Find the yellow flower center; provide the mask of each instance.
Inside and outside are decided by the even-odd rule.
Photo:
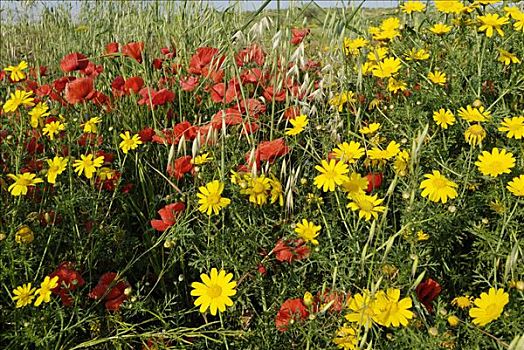
[[[369,212],[373,210],[374,206],[373,202],[372,202],[368,200],[364,199],[359,202],[359,206],[361,209],[361,210]]]
[[[445,179],[439,178],[435,178],[437,179],[433,179],[432,183],[435,188],[440,189],[447,187],[447,181]]]
[[[497,304],[495,303],[491,303],[493,304],[489,304],[485,309],[486,314],[491,316],[492,317],[498,314],[499,308]]]
[[[254,184],[253,188],[253,192],[256,194],[260,194],[264,192],[265,192],[265,187],[263,183],[258,181]]]
[[[209,287],[208,288],[208,296],[211,298],[217,298],[221,296],[222,294],[222,289],[219,285],[215,284],[214,284]]]
[[[210,193],[208,197],[207,196],[207,201],[209,204],[210,205],[216,205],[220,203],[221,196],[219,194],[215,193]]]
[[[26,187],[32,184],[32,180],[22,177],[18,179],[17,183],[19,186],[23,186]]]

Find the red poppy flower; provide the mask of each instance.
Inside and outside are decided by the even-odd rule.
[[[116,42],[110,42],[112,43],[108,43],[105,47],[105,53],[108,54],[114,54],[119,52],[119,44]]]
[[[286,91],[283,89],[279,91],[275,91],[274,87],[272,86],[268,86],[270,87],[265,88],[263,92],[263,95],[266,100],[267,101],[271,101],[282,102],[286,100]]]
[[[209,91],[210,93],[211,100],[216,103],[224,103],[224,99],[226,88],[226,87],[225,83],[220,83],[212,86]]]
[[[144,47],[144,42],[132,42],[127,44],[122,47],[122,54],[129,57],[134,58],[137,62],[142,63],[142,55]]]
[[[170,227],[175,224],[177,219],[185,209],[185,204],[182,202],[178,202],[167,205],[158,211],[161,218],[160,220],[157,219],[151,220],[150,225],[156,230],[162,232],[166,230]]]
[[[300,321],[304,320],[309,316],[309,312],[307,308],[304,304],[302,298],[297,298],[295,299],[288,299],[281,305],[280,309],[277,314],[275,321],[276,327],[279,331],[283,332],[287,331],[289,325],[291,321]]]
[[[125,93],[124,89],[125,81],[123,77],[121,76],[116,76],[114,80],[112,81],[111,86],[113,95],[119,97],[124,95]]]
[[[97,300],[97,299],[101,299],[105,302],[105,306],[107,310],[112,311],[117,311],[120,307],[123,302],[127,299],[127,295],[125,293],[125,289],[131,286],[125,281],[121,280],[114,284],[115,279],[117,276],[117,274],[113,272],[108,272],[101,276],[99,281],[97,285],[88,294],[89,298]]]
[[[51,290],[54,293],[59,295],[62,301],[65,306],[69,306],[72,304],[73,300],[70,294],[70,292],[78,288],[83,286],[85,282],[80,273],[80,272],[74,269],[74,264],[70,262],[62,262],[53,273],[50,274],[50,279],[58,275],[58,286]]]
[[[90,133],[83,133],[79,138],[77,142],[80,146],[84,147],[89,146],[100,146],[103,142],[103,136],[99,135],[98,137],[96,134]]]
[[[375,189],[380,188],[381,185],[383,180],[383,174],[381,173],[369,173],[366,177],[368,184],[366,190],[367,193],[371,192]]]
[[[91,97],[94,88],[93,85],[93,80],[90,78],[78,78],[66,84],[65,89],[65,98],[67,102],[71,104],[75,104],[83,102]]]
[[[240,79],[243,85],[250,84],[262,84],[262,85],[266,82],[266,78],[260,69],[256,68],[251,68],[253,69],[243,70],[240,74]]]
[[[295,28],[291,29],[292,36],[291,41],[290,41],[292,45],[296,45],[300,44],[303,40],[310,32],[310,30],[306,28],[307,29],[300,29]]]
[[[272,141],[264,141],[259,144],[255,152],[257,160],[262,161],[267,161],[271,163],[275,161],[279,157],[286,155],[289,151],[289,147],[286,144],[284,138],[280,138]]]
[[[231,126],[241,124],[243,121],[242,116],[238,109],[232,108],[227,108],[227,109],[219,111],[214,115],[211,121],[212,126],[216,129],[221,129],[224,122],[225,126]]]
[[[70,72],[78,70],[84,70],[88,65],[89,61],[87,57],[81,53],[75,52],[76,53],[71,53],[63,57],[60,63],[60,66],[63,72]]]
[[[174,177],[178,180],[182,179],[185,174],[193,171],[193,164],[191,163],[192,157],[190,156],[184,156],[177,158],[174,162],[173,166],[169,165],[168,164],[167,170],[168,174],[173,177]]]
[[[223,61],[224,61],[225,57],[219,57],[219,50],[215,48],[211,47],[202,47],[197,49],[195,54],[191,57],[189,65],[189,72],[193,74],[202,75],[207,76],[208,70],[203,69],[209,66],[213,60],[213,65],[218,68],[221,66]]]
[[[65,88],[67,84],[68,83],[75,80],[77,78],[69,76],[68,76],[57,79],[53,82],[53,86],[55,90],[59,93],[61,93]]]
[[[86,68],[85,68],[79,71],[83,74],[83,75],[92,78],[96,78],[99,74],[103,72],[103,66],[101,65],[95,65],[94,63],[90,62],[89,62]]]
[[[153,135],[152,140],[153,142],[167,145],[178,144],[182,136],[184,136],[185,140],[193,140],[197,136],[197,132],[196,128],[186,121],[177,124],[173,129],[164,129],[161,134],[157,134]]]
[[[239,51],[235,58],[236,63],[240,68],[246,64],[253,62],[260,66],[264,65],[265,58],[265,54],[261,47],[254,43],[252,46]]]
[[[137,76],[138,77],[131,77],[126,80],[125,81],[123,88],[126,93],[131,93],[129,92],[137,93],[141,90],[144,84],[144,82],[142,78]]]
[[[144,143],[149,142],[152,140],[154,135],[155,135],[155,130],[150,127],[146,127],[141,130],[138,133],[142,142]]]
[[[191,76],[189,77],[180,79],[180,85],[182,90],[185,91],[190,92],[194,90],[198,85],[199,81],[199,78],[195,76]]]
[[[279,240],[273,250],[274,255],[278,261],[291,263],[296,260],[301,260],[309,256],[310,250],[302,239],[296,240],[287,240],[285,241]]]
[[[440,294],[442,289],[439,283],[430,278],[425,281],[419,284],[416,288],[416,293],[419,300],[425,307],[429,313],[433,313],[433,307],[432,303],[435,298]]]
[[[166,89],[163,89],[153,94],[152,98],[152,102],[153,106],[162,105],[173,101],[175,97],[174,93],[173,92]]]

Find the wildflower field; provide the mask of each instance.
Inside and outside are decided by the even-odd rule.
[[[519,1],[400,1],[397,8],[369,10],[359,3],[325,10],[313,4],[273,10],[243,11],[237,5],[219,11],[204,2],[83,2],[74,18],[66,5],[44,10],[37,19],[22,11],[2,14],[0,41],[0,348],[10,349],[524,349],[524,27],[524,11]]]

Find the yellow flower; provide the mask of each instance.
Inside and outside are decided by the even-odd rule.
[[[202,154],[197,156],[191,160],[191,163],[198,166],[199,165],[203,165],[214,159],[213,158],[209,156],[211,155],[208,153],[204,153]]]
[[[248,187],[244,191],[245,194],[249,195],[249,201],[253,203],[258,205],[262,205],[266,203],[271,189],[271,182],[269,178],[263,175],[254,178],[250,178],[248,182]]]
[[[304,305],[308,306],[308,307],[312,305],[315,299],[311,292],[308,291],[304,293],[303,299]]]
[[[407,171],[408,162],[410,158],[409,154],[405,149],[397,154],[394,164],[393,164],[395,172],[401,176],[405,176]]]
[[[359,142],[350,141],[350,143],[345,142],[341,144],[337,145],[337,147],[333,149],[336,159],[349,164],[353,164],[364,155],[364,148],[362,148]]]
[[[270,180],[271,190],[270,192],[271,196],[271,200],[270,201],[272,204],[277,202],[278,201],[280,206],[284,206],[284,201],[282,185],[278,179],[272,175],[271,176]]]
[[[498,129],[500,131],[507,132],[506,137],[511,138],[520,139],[524,137],[524,116],[520,116],[516,117],[510,118],[505,118],[501,125]]]
[[[517,7],[511,6],[513,7],[507,6],[503,8],[505,9],[504,10],[508,16],[514,19],[518,18],[519,16],[524,15],[524,13]]]
[[[212,268],[210,275],[205,274],[201,274],[200,277],[203,283],[197,282],[192,283],[192,288],[191,295],[199,297],[194,302],[194,306],[200,306],[200,312],[203,313],[209,308],[212,316],[216,315],[217,311],[224,312],[227,306],[232,306],[233,302],[230,297],[236,295],[236,281],[231,281],[234,275],[231,273],[226,274],[226,272],[222,269],[218,272],[216,268]]]
[[[442,23],[438,23],[429,29],[432,33],[433,33],[437,35],[442,35],[450,32],[452,28],[452,27]]]
[[[34,295],[38,295],[38,296],[34,304],[34,305],[38,307],[42,302],[48,303],[50,302],[51,290],[58,286],[58,281],[59,277],[55,275],[52,279],[48,276],[46,276],[44,280],[41,284],[40,288],[36,290],[36,294]]]
[[[73,165],[75,173],[78,173],[78,176],[82,176],[83,171],[87,179],[92,179],[94,171],[102,166],[104,160],[104,156],[100,156],[96,158],[91,154],[87,155],[81,155],[81,160],[75,160]]]
[[[464,309],[472,306],[473,298],[473,297],[466,295],[462,296],[456,297],[452,300],[451,304],[456,306],[462,309]]]
[[[507,188],[512,194],[518,197],[523,197],[524,195],[524,175],[519,175],[521,176],[513,178],[509,183],[508,182]]]
[[[34,234],[30,227],[26,225],[23,225],[23,226],[19,228],[15,234],[15,241],[19,244],[28,244],[34,241]]]
[[[130,133],[131,132],[127,131],[124,133],[119,134],[121,139],[122,137],[122,140],[119,145],[120,149],[122,149],[123,153],[126,154],[131,150],[135,150],[142,142],[139,135],[137,134],[136,134],[131,137]]]
[[[40,125],[42,124],[42,118],[50,115],[48,112],[48,105],[42,102],[39,102],[36,106],[32,108],[29,112],[30,118],[31,116],[30,123],[31,127],[36,128]]]
[[[499,148],[493,148],[491,153],[484,151],[479,155],[478,160],[475,164],[483,175],[489,176],[496,177],[501,174],[506,173],[510,173],[512,168],[515,166],[515,159],[512,153],[508,152],[504,149],[499,152]]]
[[[483,122],[490,118],[491,116],[491,112],[487,110],[485,110],[483,106],[481,106],[477,108],[467,104],[466,108],[462,107],[459,109],[458,113],[461,118],[469,122]]]
[[[197,197],[199,198],[198,203],[200,204],[199,211],[208,215],[214,214],[218,214],[221,209],[224,208],[230,204],[231,200],[227,198],[223,198],[221,195],[224,189],[224,184],[217,180],[215,180],[203,186],[199,187],[200,193],[197,193]]]
[[[86,123],[82,124],[84,133],[97,133],[98,131],[98,129],[97,124],[101,123],[102,119],[98,117],[92,117],[94,118],[90,118]]]
[[[434,72],[430,72],[428,75],[429,80],[433,83],[442,86],[444,86],[447,81],[446,74],[437,70]]]
[[[429,239],[430,237],[430,235],[426,233],[422,230],[419,230],[417,233],[417,241],[425,241]]]
[[[34,186],[38,183],[42,183],[44,181],[40,178],[36,178],[36,174],[28,173],[24,173],[22,174],[16,174],[18,175],[11,174],[7,174],[8,177],[15,181],[15,183],[11,184],[8,189],[14,197],[15,196],[26,195],[28,191],[28,187]]]
[[[450,14],[452,13],[457,14],[461,13],[464,9],[464,5],[459,1],[455,0],[435,0],[435,7],[436,7],[438,11],[445,13]]]
[[[401,325],[405,327],[409,324],[409,320],[413,318],[413,312],[409,310],[412,306],[412,301],[410,297],[406,297],[400,300],[400,289],[389,288],[386,293],[382,292],[377,293],[376,303],[377,307],[377,313],[373,320],[379,324],[386,327],[398,327]]]
[[[32,95],[32,91],[27,92],[20,90],[16,90],[15,92],[10,94],[10,98],[4,103],[3,107],[3,111],[7,113],[8,112],[15,112],[20,105],[30,106],[34,106]]]
[[[363,134],[372,134],[378,131],[381,125],[380,123],[371,123],[369,125],[359,129],[359,132]]]
[[[468,127],[464,134],[466,142],[472,146],[474,147],[482,142],[486,136],[486,132],[483,127],[479,124],[475,124]]]
[[[423,190],[421,194],[424,197],[428,197],[431,201],[435,202],[439,202],[446,203],[448,198],[452,199],[457,197],[457,193],[456,189],[458,185],[452,181],[448,179],[437,170],[433,170],[431,174],[427,174],[423,175],[428,179],[422,181],[419,188]]]
[[[509,303],[509,294],[504,292],[504,289],[497,289],[493,288],[490,288],[488,293],[481,293],[480,298],[476,298],[474,302],[476,307],[470,309],[469,314],[473,319],[473,323],[480,326],[484,326],[489,323],[499,318],[503,311],[505,305]]]
[[[389,92],[396,93],[399,91],[404,91],[407,89],[407,85],[405,82],[398,80],[392,77],[391,76],[388,80],[388,85],[387,87]]]
[[[63,157],[55,156],[52,160],[48,159],[47,161],[49,168],[47,172],[47,179],[48,183],[55,184],[57,175],[60,175],[65,169],[68,162],[68,159]]]
[[[338,107],[338,112],[342,112],[345,104],[349,104],[351,105],[356,102],[356,100],[353,92],[351,91],[346,91],[348,92],[343,92],[337,95],[336,95],[327,102],[332,106],[337,107]]]
[[[340,185],[349,179],[347,175],[348,171],[348,165],[341,161],[337,161],[332,158],[329,163],[325,160],[322,160],[320,165],[315,166],[315,169],[321,173],[320,175],[316,176],[314,180],[314,184],[325,192],[331,191],[335,191],[335,186]]]
[[[513,18],[515,21],[515,23],[513,25],[515,31],[524,33],[524,13],[520,12],[519,14],[514,16]]]
[[[344,50],[346,55],[357,55],[360,53],[360,49],[365,47],[368,45],[369,41],[361,37],[357,37],[359,38],[352,39],[348,38],[344,38]]]
[[[290,128],[286,129],[285,134],[287,135],[291,135],[291,136],[300,134],[308,124],[308,119],[306,115],[301,115],[289,121],[292,124],[293,128]]]
[[[378,62],[376,67],[372,71],[374,76],[381,78],[388,78],[398,72],[401,67],[401,63],[400,59],[392,57],[383,59],[385,60]]]
[[[19,286],[15,289],[13,291],[14,296],[12,298],[13,301],[16,301],[16,308],[19,308],[24,307],[32,303],[33,298],[35,297],[34,293],[36,289],[37,288],[32,288],[31,283],[30,283],[25,284],[21,285],[23,286]]]
[[[4,71],[12,73],[9,76],[12,81],[17,82],[21,80],[24,80],[26,77],[25,73],[22,71],[28,68],[28,65],[26,61],[22,61],[16,66],[9,66],[5,68],[4,67]]]
[[[365,194],[365,190],[367,189],[368,183],[367,178],[363,177],[359,174],[353,171],[349,177],[348,181],[343,182],[341,186],[342,191],[346,192],[349,199],[350,198],[360,194]]]
[[[55,135],[58,135],[60,132],[65,130],[65,125],[62,123],[58,121],[52,121],[54,122],[47,123],[43,129],[42,128],[43,134],[48,136],[50,140],[54,140]]]
[[[454,315],[450,315],[447,320],[449,325],[452,327],[456,327],[460,323],[460,319],[456,316]]]
[[[505,64],[507,66],[511,64],[512,63],[516,64],[521,63],[520,59],[514,54],[508,51],[498,48],[499,54],[498,61]]]
[[[358,293],[351,297],[348,303],[348,307],[351,312],[345,315],[346,320],[350,322],[357,322],[359,326],[370,327],[374,318],[375,318],[378,312],[378,309],[375,303],[375,298],[371,294],[370,290],[365,290],[361,293]]]
[[[388,17],[382,21],[380,28],[384,31],[392,31],[400,28],[400,19],[395,17]]]
[[[337,347],[346,350],[358,350],[358,334],[356,329],[348,325],[349,324],[345,324],[338,329],[333,340]]]
[[[384,199],[379,199],[376,194],[372,196],[367,195],[363,194],[358,194],[351,197],[352,202],[348,203],[347,207],[354,211],[359,211],[359,218],[363,218],[367,221],[371,220],[371,217],[378,220],[378,213],[384,212],[385,207],[379,205],[383,203]]]
[[[481,25],[479,28],[479,31],[485,32],[486,36],[489,38],[493,36],[494,30],[501,36],[504,36],[504,32],[500,27],[509,22],[509,19],[506,17],[500,17],[500,19],[498,14],[489,13],[483,16],[478,16],[477,18]]]
[[[442,108],[437,111],[433,111],[433,119],[436,123],[438,125],[442,128],[446,130],[448,126],[455,124],[455,118],[453,114],[449,109],[445,110],[446,109]]]
[[[391,141],[385,150],[382,150],[377,147],[375,147],[367,152],[367,156],[372,160],[388,160],[396,156],[400,151],[400,145],[394,141]]]
[[[430,54],[424,49],[419,49],[413,48],[404,56],[406,56],[406,60],[411,61],[409,60],[414,60],[416,61],[421,60],[425,60],[429,58],[430,56]]]
[[[375,47],[368,53],[367,57],[368,61],[373,62],[371,63],[376,63],[384,59],[390,50],[386,47]]]
[[[368,75],[372,74],[372,70],[376,67],[376,64],[374,62],[366,61],[368,62],[364,62],[360,67],[360,68],[362,75]],[[357,70],[358,72],[358,69]]]
[[[406,2],[400,6],[403,12],[409,14],[413,13],[414,12],[422,12],[426,9],[426,5],[420,1],[415,1],[411,0]]]
[[[312,222],[310,222],[303,218],[302,223],[297,224],[295,229],[295,233],[306,242],[310,242],[314,245],[320,244],[316,238],[321,230],[321,225],[316,225]]]

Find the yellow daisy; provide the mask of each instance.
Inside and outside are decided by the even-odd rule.
[[[423,196],[434,202],[439,202],[446,203],[448,200],[448,198],[452,199],[457,197],[457,193],[456,189],[458,185],[452,181],[448,179],[437,170],[433,170],[431,174],[427,174],[423,175],[428,179],[422,181],[419,188],[423,190],[421,194]]]
[[[337,161],[332,158],[329,163],[325,160],[322,160],[320,165],[315,166],[315,169],[321,173],[320,175],[316,176],[314,180],[314,184],[325,192],[331,191],[335,191],[336,185],[340,185],[349,179],[347,175],[348,171],[348,165],[341,161]]]
[[[199,187],[200,193],[197,193],[197,197],[199,198],[198,203],[200,204],[199,211],[208,215],[214,214],[218,214],[221,209],[224,208],[230,204],[231,200],[227,198],[223,198],[221,195],[224,189],[224,184],[217,180],[215,180],[203,186]]]
[[[479,155],[478,160],[475,164],[483,175],[489,176],[496,177],[504,173],[510,173],[512,168],[515,166],[515,159],[512,153],[508,152],[503,148],[500,152],[498,148],[493,148],[491,153],[484,151]]]
[[[509,183],[508,182],[507,188],[512,194],[518,197],[523,197],[524,195],[524,175],[519,175],[521,176],[513,178]]]
[[[204,313],[209,307],[212,316],[217,315],[217,310],[220,312],[224,312],[227,306],[232,306],[233,302],[230,297],[236,295],[236,281],[231,281],[234,275],[231,273],[226,274],[224,270],[217,271],[217,268],[212,268],[210,275],[205,274],[201,274],[200,277],[203,283],[197,282],[192,283],[192,288],[191,295],[199,297],[194,302],[194,306],[200,306],[199,312]]]
[[[385,208],[386,207],[379,205],[383,203],[384,199],[379,199],[376,194],[372,196],[362,194],[351,197],[352,202],[348,203],[347,207],[354,211],[359,211],[359,218],[363,218],[367,221],[371,220],[371,217],[378,220],[378,213],[384,212]]]
[[[480,326],[484,326],[489,323],[499,318],[503,311],[505,305],[509,303],[509,294],[504,292],[504,289],[497,289],[493,288],[490,288],[488,293],[481,293],[480,298],[476,298],[474,302],[476,307],[470,309],[469,314],[473,319],[473,323]]]

